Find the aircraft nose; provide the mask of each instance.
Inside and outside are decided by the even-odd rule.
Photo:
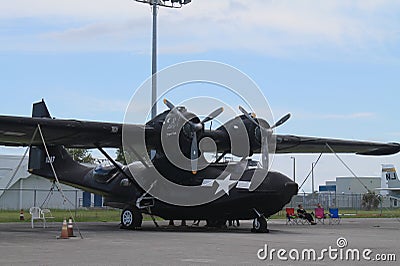
[[[298,184],[294,182],[287,176],[281,173],[277,172],[269,172],[266,181],[267,186],[272,189],[276,191],[280,196],[282,203],[287,204],[285,203],[291,202],[290,201],[294,195],[297,195],[298,191]]]
[[[278,172],[277,172],[272,171],[268,172],[265,179],[261,185],[256,189],[261,192],[261,191],[272,192],[284,195],[290,198],[295,195],[297,195],[298,188],[298,184],[292,181],[290,178],[283,174]]]
[[[292,181],[291,181],[284,183],[283,194],[289,196],[289,202],[291,198],[295,195],[297,195],[298,191],[298,184]]]
[[[293,196],[297,195],[298,191],[298,184],[294,182],[288,177],[282,174],[280,174],[279,177],[280,180],[279,185],[280,189],[279,187],[280,200],[282,204],[282,207],[290,202]]]

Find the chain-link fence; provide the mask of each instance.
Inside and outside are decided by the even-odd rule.
[[[11,210],[28,209],[33,206],[36,206],[44,208],[61,209],[75,209],[82,206],[82,191],[78,190],[63,190],[64,198],[59,191],[55,190],[33,189],[0,189],[0,210]]]
[[[287,207],[296,207],[301,203],[305,209],[314,209],[319,203],[323,208],[335,207],[340,209],[344,209],[361,210],[365,208],[365,200],[363,200],[364,194],[338,194],[333,192],[331,193],[300,193],[292,198],[291,202],[289,203]],[[379,204],[376,208],[395,208],[400,207],[398,203],[399,198],[388,196],[377,196],[379,200]]]
[[[59,191],[55,190],[37,189],[0,189],[0,210],[11,210],[28,209],[33,206],[55,209],[75,209],[83,206],[83,195],[81,190],[62,190],[65,196],[65,200]],[[364,194],[337,194],[333,192],[331,193],[316,193],[310,194],[304,193],[300,193],[292,198],[291,202],[286,207],[296,207],[301,203],[305,209],[314,209],[319,202],[324,208],[335,207],[342,209],[362,210],[364,208],[363,203],[363,198]],[[379,198],[381,202],[377,208],[395,208],[400,207],[400,199],[393,197],[388,196]],[[89,206],[95,206],[92,201]]]

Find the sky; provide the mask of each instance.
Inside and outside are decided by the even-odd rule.
[[[228,0],[195,0],[181,9],[160,8],[158,15],[158,69],[189,60],[210,60],[224,63],[239,69],[253,79],[267,98],[276,119],[290,111],[292,118],[278,129],[278,133],[391,142],[400,140],[400,126],[398,122],[400,90],[400,2],[396,0],[351,0],[347,1],[287,0],[258,0],[250,1]],[[126,108],[134,92],[151,74],[151,10],[149,5],[129,0],[89,0],[83,1],[15,0],[3,2],[0,11],[0,86],[1,96],[0,115],[30,116],[32,103],[44,98],[53,116],[60,118],[72,118],[86,120],[123,122]],[[393,163],[399,168],[400,156],[368,157],[349,155],[340,155],[359,176],[380,176],[381,163]],[[272,168],[292,176],[292,156],[296,156],[296,179],[300,182],[306,177],[318,155],[296,155],[276,155]],[[324,155],[315,169],[316,185],[339,176],[351,175],[333,155]],[[0,154],[22,153],[23,149],[1,148]],[[311,182],[305,182],[304,191],[311,191]],[[203,116],[212,110],[205,110]]]

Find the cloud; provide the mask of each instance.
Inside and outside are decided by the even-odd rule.
[[[200,0],[192,3],[178,10],[161,8],[159,12],[159,31],[162,53],[186,52],[190,53],[222,50],[235,51],[243,51],[280,56],[290,56],[300,54],[311,56],[329,56],[328,52],[333,49],[343,54],[354,54],[360,56],[379,56],[379,53],[385,54],[398,40],[398,34],[392,34],[398,30],[399,19],[397,15],[400,5],[397,1],[390,0],[380,1],[359,0],[347,1],[321,1],[309,0],[291,1],[259,0],[246,2],[235,0]],[[24,42],[31,44],[18,45],[19,49],[43,49],[55,47],[60,50],[86,50],[91,48],[95,50],[115,51],[128,50],[140,51],[149,50],[149,40],[151,25],[150,7],[131,0],[121,0],[117,2],[102,0],[88,0],[84,2],[76,0],[62,1],[39,0],[34,2],[34,8],[31,1],[22,0],[4,2],[0,14],[0,18],[6,21],[30,18],[44,24],[42,31],[25,37],[32,38],[37,42]],[[21,40],[21,35],[5,39],[9,42]],[[48,30],[47,24],[61,24],[58,28]],[[8,45],[3,41],[0,50]]]

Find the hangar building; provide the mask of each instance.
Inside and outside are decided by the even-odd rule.
[[[22,156],[18,155],[0,155],[0,210],[17,210],[22,209],[29,210],[30,207],[34,206],[57,209],[73,209],[76,207],[89,207],[93,206],[98,207],[102,207],[102,198],[99,196],[65,185],[61,185],[62,190],[67,199],[66,203],[60,193],[55,186],[53,193],[51,190],[53,184],[50,180],[31,174],[27,171],[28,167],[28,157],[26,156],[21,163]]]
[[[369,190],[373,191],[377,188],[381,187],[381,177],[359,177],[358,179],[354,177],[337,177],[335,181],[326,181],[326,185],[319,185],[319,193],[329,192],[339,194],[365,194]],[[365,186],[369,189],[367,190],[364,186]]]

